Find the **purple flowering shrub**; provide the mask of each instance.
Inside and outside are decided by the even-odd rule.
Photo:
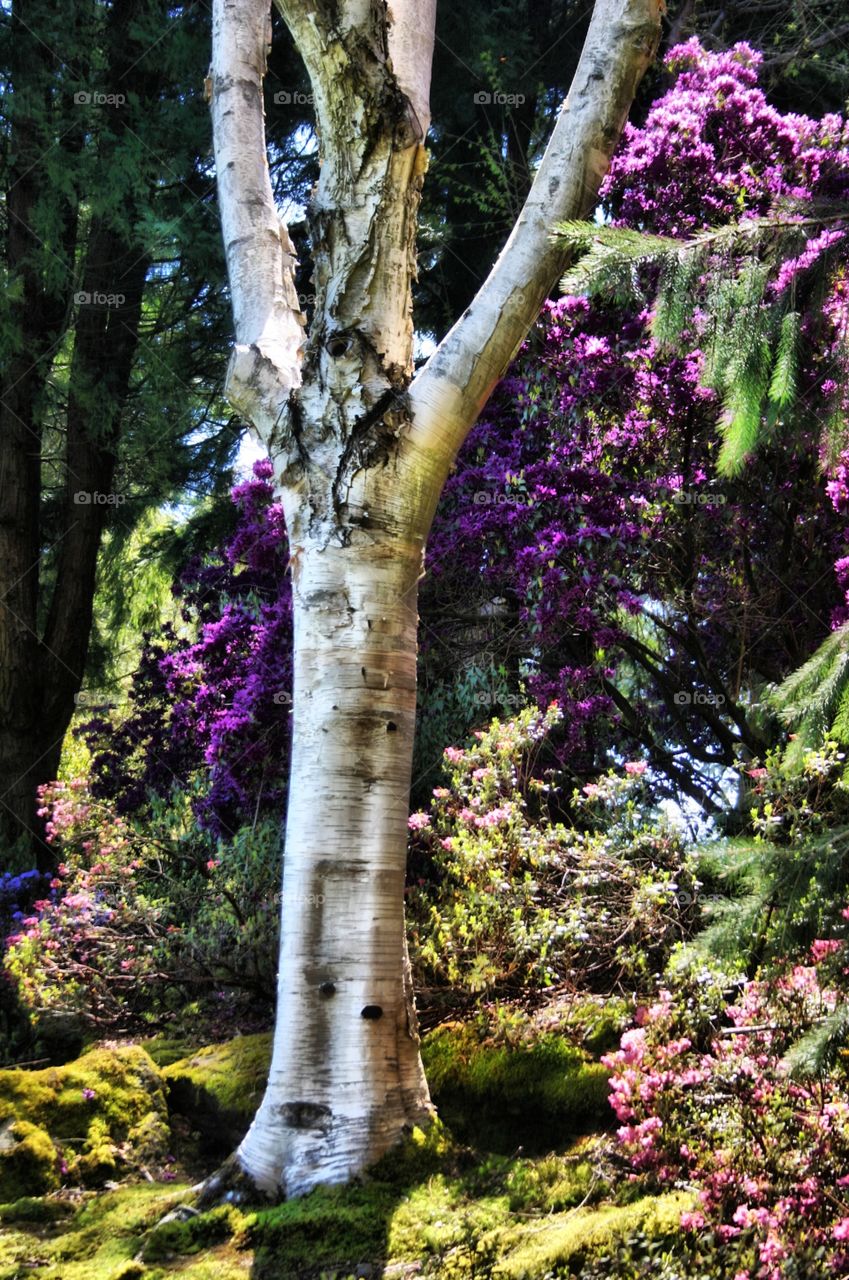
[[[287,574],[288,550],[282,508],[273,501],[270,461],[255,462],[252,478],[232,490],[238,518],[235,531],[221,551],[208,560],[192,560],[175,585],[189,639],[167,628],[159,639],[148,638],[130,693],[130,712],[117,721],[91,721],[83,730],[92,752],[92,795],[113,801],[123,815],[143,810],[151,796],[165,798],[174,791],[189,787],[200,826],[218,836],[234,837],[241,826],[267,814],[279,817],[284,807],[288,767],[291,672],[291,585]]]
[[[692,853],[679,832],[645,810],[642,762],[629,762],[621,775],[612,772],[574,797],[580,824],[570,828],[551,819],[549,809],[552,784],[538,764],[543,741],[560,723],[563,711],[554,703],[544,712],[530,707],[508,721],[493,720],[469,749],[450,747],[444,752],[448,784],[434,789],[430,811],[413,813],[409,819],[413,870],[408,895],[412,961],[421,986],[449,985],[458,991],[506,993],[555,985],[608,991],[650,986],[652,972],[663,966],[674,944],[691,934],[697,915]],[[416,867],[427,867],[427,877],[416,878]]]
[[[553,304],[486,408],[446,486],[432,534],[422,598],[424,684],[442,694],[438,673],[449,686],[458,653],[480,650],[544,705],[555,697],[565,710],[560,757],[581,779],[596,775],[611,748],[650,753],[655,775],[709,807],[710,787],[697,770],[676,768],[678,745],[694,760],[733,763],[740,737],[753,754],[766,746],[744,712],[749,687],[794,671],[823,638],[840,595],[830,566],[846,555],[845,521],[831,503],[840,491],[842,459],[827,482],[821,471],[820,438],[845,344],[845,304],[839,256],[846,232],[833,227],[822,234],[798,230],[805,248],[778,268],[774,288],[793,297],[803,338],[792,430],[772,434],[741,478],[717,482],[722,404],[703,383],[711,317],[698,315],[674,354],[653,339],[650,309],[571,296]],[[667,57],[673,83],[651,108],[642,127],[629,126],[602,190],[606,209],[618,225],[678,236],[789,208],[795,220],[830,201],[841,214],[849,181],[849,141],[843,121],[833,115],[818,121],[776,111],[757,84],[760,55],[745,46],[712,54],[691,40]],[[825,295],[813,265],[835,266]]]
[[[6,944],[4,971],[35,1023],[50,1012],[72,1013],[100,1031],[148,1025],[179,1011],[191,998],[206,998],[230,987],[267,1007],[274,991],[279,901],[279,840],[277,822],[263,822],[224,843],[197,829],[189,795],[171,796],[167,805],[154,806],[143,822],[115,813],[112,805],[94,797],[85,779],[54,783],[42,789],[42,808],[48,840],[57,850],[58,868],[43,895],[15,920]]]
[[[675,77],[671,86],[652,106],[642,127],[628,124],[600,192],[607,209],[621,225],[678,237],[748,216],[765,215],[783,201],[811,202],[816,198],[845,196],[848,179],[846,122],[834,113],[817,120],[797,114],[783,114],[771,105],[757,82],[763,55],[743,42],[726,51],[708,52],[695,37],[667,52],[664,67]]]
[[[807,963],[791,965],[772,979],[746,982],[737,998],[729,1003],[714,974],[696,971],[673,992],[663,989],[655,1003],[638,1011],[637,1026],[623,1035],[620,1049],[602,1059],[611,1071],[611,1103],[620,1122],[617,1137],[620,1155],[628,1161],[631,1179],[648,1188],[697,1188],[699,1206],[681,1217],[686,1238],[681,1247],[702,1269],[711,1259],[735,1280],[776,1280],[805,1275],[849,1276],[849,1102],[845,1064],[810,1075],[794,1073],[788,1053],[801,1036],[835,1011],[838,986],[846,987],[846,925],[838,937],[816,941]]]

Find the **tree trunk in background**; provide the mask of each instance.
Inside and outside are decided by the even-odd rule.
[[[3,866],[52,868],[54,858],[37,815],[36,787],[56,777],[62,745],[83,680],[91,629],[98,555],[106,517],[115,505],[95,498],[112,495],[118,438],[137,346],[148,258],[136,235],[132,203],[115,214],[95,215],[87,229],[79,292],[90,295],[121,295],[121,305],[81,304],[76,315],[65,418],[65,480],[55,579],[47,601],[39,571],[45,538],[41,523],[43,394],[57,351],[67,337],[75,288],[74,265],[79,230],[75,197],[59,204],[57,252],[50,251],[38,233],[40,191],[45,181],[40,161],[56,142],[47,106],[57,56],[24,23],[21,8],[36,31],[39,18],[17,0],[12,12],[14,106],[10,146],[18,161],[10,167],[6,258],[10,279],[21,281],[20,297],[9,304],[22,339],[2,381],[0,401],[0,860]],[[132,29],[144,0],[116,0],[109,12],[106,31],[107,92],[155,99],[150,72],[141,67],[140,46]],[[125,134],[125,122],[117,109],[99,156],[104,169]],[[65,150],[80,150],[87,126],[85,112],[76,107],[79,124],[59,139]],[[64,268],[60,285],[51,284],[38,256]],[[63,103],[59,119],[74,118],[74,106]]]
[[[251,422],[272,456],[291,546],[295,621],[294,743],[285,844],[278,1008],[268,1089],[253,1125],[230,1165],[207,1184],[207,1198],[245,1182],[273,1197],[300,1194],[320,1183],[345,1182],[391,1147],[411,1123],[425,1121],[432,1111],[421,1066],[404,941],[403,898],[408,799],[415,714],[416,590],[428,531],[444,481],[459,447],[566,264],[550,239],[551,224],[590,211],[637,86],[657,47],[660,0],[599,0],[575,80],[517,226],[482,290],[413,381],[411,287],[415,271],[415,220],[424,171],[435,0],[340,0],[334,7],[284,0],[278,3],[312,79],[320,137],[322,169],[310,211],[316,309],[307,341],[298,309],[291,244],[274,208],[265,154],[262,88],[270,16],[264,0],[215,0],[211,99],[219,195],[237,333],[226,389],[232,404]]]
[[[77,210],[74,195],[58,200],[58,230],[53,259],[67,268],[61,284],[48,287],[42,276],[43,247],[34,227],[44,178],[42,162],[53,141],[46,103],[56,62],[51,50],[33,36],[17,2],[11,12],[9,76],[14,89],[10,123],[8,180],[6,190],[5,265],[12,285],[7,300],[10,333],[18,333],[17,341],[7,336],[7,358],[0,383],[0,855],[5,863],[28,864],[33,856],[29,838],[37,829],[35,788],[39,765],[42,685],[38,631],[42,427],[40,405],[55,350],[65,330],[73,285],[72,267],[77,228]],[[63,143],[73,155],[82,147],[83,120]],[[26,8],[28,23],[36,21]]]

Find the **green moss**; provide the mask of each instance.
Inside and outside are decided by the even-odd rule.
[[[168,1090],[169,1107],[177,1114],[190,1117],[193,1125],[200,1133],[208,1154],[227,1154],[242,1140],[260,1103],[267,1079],[271,1050],[271,1037],[267,1033],[236,1038],[226,1043],[205,1048],[168,1066],[163,1073]]]
[[[437,1175],[412,1191],[396,1209],[389,1224],[388,1239],[388,1255],[394,1259],[411,1260],[429,1256],[442,1262],[440,1274],[446,1273],[446,1255],[458,1253],[455,1263],[461,1270],[461,1255],[475,1255],[480,1240],[494,1232],[507,1220],[509,1205],[507,1195],[486,1195],[470,1200],[465,1197],[457,1183],[443,1175]]]
[[[688,1193],[676,1192],[656,1197],[649,1196],[625,1207],[607,1205],[592,1209],[582,1209],[546,1219],[544,1231],[537,1223],[514,1228],[510,1233],[500,1233],[497,1241],[502,1255],[492,1272],[493,1280],[538,1280],[560,1268],[586,1257],[602,1255],[635,1231],[641,1231],[650,1236],[672,1235],[679,1229],[680,1212],[693,1207],[696,1198]]]
[[[231,1206],[221,1206],[204,1213],[191,1216],[185,1219],[176,1219],[156,1225],[147,1235],[140,1254],[146,1262],[164,1261],[176,1255],[186,1255],[198,1253],[212,1245],[222,1243],[242,1231],[245,1216]]]
[[[176,1267],[170,1266],[166,1269],[155,1268],[144,1271],[145,1280],[171,1280],[174,1276],[182,1280],[246,1280],[253,1279],[250,1255],[241,1254],[228,1246],[223,1246],[206,1251],[203,1255],[181,1261]]]
[[[313,1270],[341,1268],[346,1275],[361,1263],[377,1264],[385,1261],[387,1224],[398,1193],[382,1182],[344,1188],[320,1188],[305,1197],[248,1216],[239,1242],[255,1249],[253,1280],[289,1280],[313,1274]]]
[[[0,1127],[0,1201],[7,1203],[46,1192],[58,1188],[58,1169],[59,1159],[56,1149],[47,1132],[38,1126],[23,1120],[8,1119]]]
[[[609,1120],[607,1071],[599,1063],[591,1061],[584,1051],[553,1032],[514,1047],[482,1043],[473,1025],[448,1023],[437,1028],[424,1040],[423,1055],[426,1073],[436,1105],[449,1127],[465,1140],[483,1149],[506,1152],[522,1146],[527,1150],[540,1151],[564,1145],[575,1135]]]
[[[48,1224],[62,1220],[73,1212],[73,1206],[62,1200],[38,1197],[24,1197],[12,1203],[0,1205],[0,1223],[17,1223]]]
[[[171,1038],[164,1036],[157,1036],[148,1040],[140,1041],[140,1047],[145,1050],[157,1066],[162,1069],[190,1055],[195,1047],[191,1042],[183,1038]]]
[[[59,1232],[45,1236],[43,1227],[32,1224],[29,1231],[16,1230],[3,1233],[0,1243],[0,1280],[16,1280],[24,1273],[38,1280],[119,1280],[148,1274],[136,1260],[144,1236],[178,1201],[186,1199],[191,1188],[145,1183],[91,1196],[67,1221],[57,1224]]]
[[[609,1192],[609,1185],[601,1179],[592,1160],[584,1157],[584,1142],[579,1142],[569,1155],[550,1155],[537,1160],[520,1159],[510,1162],[511,1167],[505,1181],[512,1213],[525,1213],[535,1211],[541,1213],[557,1213],[584,1203],[593,1198],[598,1199]]]
[[[445,1164],[459,1153],[458,1145],[438,1117],[424,1130],[416,1126],[393,1148],[368,1170],[368,1180],[372,1182],[384,1182],[403,1187],[440,1170]]]
[[[64,1066],[40,1071],[10,1070],[0,1072],[0,1125],[14,1115],[25,1115],[65,1157],[71,1178],[78,1177],[88,1185],[97,1185],[115,1176],[120,1167],[135,1159],[134,1134],[149,1157],[152,1137],[155,1132],[163,1145],[167,1137],[167,1106],[161,1075],[149,1056],[136,1045],[113,1050],[97,1049]],[[18,1198],[0,1179],[0,1201]],[[50,1188],[44,1183],[31,1188],[37,1192]]]

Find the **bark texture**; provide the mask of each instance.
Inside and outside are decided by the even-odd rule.
[[[319,1183],[344,1182],[389,1149],[407,1126],[432,1114],[420,1059],[404,937],[403,904],[407,810],[415,716],[417,587],[426,539],[442,485],[459,447],[562,271],[564,259],[549,238],[553,222],[584,215],[592,206],[640,77],[653,57],[659,36],[661,0],[599,0],[575,80],[515,230],[479,295],[416,378],[412,379],[412,311],[416,217],[423,177],[436,0],[277,0],[313,82],[322,167],[309,211],[317,309],[307,336],[298,307],[291,246],[274,208],[265,155],[262,89],[269,15],[265,0],[215,0],[211,103],[222,218],[237,330],[227,392],[270,450],[290,536],[295,620],[294,743],[284,857],[281,955],[274,1051],[266,1097],[229,1173],[232,1185],[253,1184],[271,1197],[304,1193]]]

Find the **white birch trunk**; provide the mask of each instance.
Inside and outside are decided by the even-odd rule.
[[[417,591],[425,542],[445,476],[462,441],[563,269],[562,255],[549,241],[552,222],[585,214],[591,207],[637,85],[658,43],[661,0],[599,0],[575,81],[518,225],[478,298],[413,381],[411,285],[414,276],[416,214],[423,175],[436,0],[337,0],[331,25],[325,7],[310,0],[277,0],[312,79],[321,145],[321,172],[310,210],[317,309],[306,344],[298,311],[291,246],[274,210],[265,157],[262,93],[268,13],[266,0],[215,0],[211,102],[220,199],[236,326],[227,392],[270,449],[292,549],[294,616],[294,737],[285,847],[278,1007],[268,1088],[253,1125],[233,1159],[207,1186],[207,1198],[248,1186],[272,1197],[298,1195],[321,1183],[346,1181],[392,1146],[412,1123],[425,1123],[432,1112],[421,1064],[404,934],[403,901],[409,787],[415,717]]]

